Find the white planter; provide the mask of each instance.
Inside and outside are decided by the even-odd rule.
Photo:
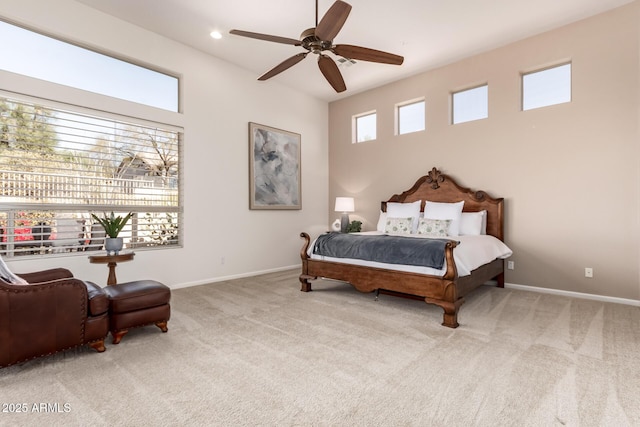
[[[121,237],[112,238],[108,236],[105,240],[105,251],[106,249],[108,255],[118,255],[121,250],[122,250],[123,246],[123,238]]]

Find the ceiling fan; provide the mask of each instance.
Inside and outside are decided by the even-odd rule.
[[[310,52],[318,55],[318,65],[321,72],[334,89],[338,92],[346,91],[346,86],[336,63],[323,52],[328,51],[349,60],[357,60],[398,65],[403,63],[404,58],[394,54],[358,46],[341,44],[334,45],[333,40],[344,24],[352,8],[348,3],[338,0],[331,6],[318,23],[318,0],[316,0],[316,26],[303,31],[299,40],[277,36],[239,30],[230,30],[231,34],[262,40],[296,46],[300,46],[306,50],[291,57],[282,62],[258,78],[258,80],[264,81],[286,70],[304,59]]]

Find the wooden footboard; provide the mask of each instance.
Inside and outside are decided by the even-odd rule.
[[[300,253],[302,264],[302,271],[299,277],[302,292],[312,291],[311,282],[319,277],[343,281],[349,283],[360,292],[372,292],[378,290],[386,290],[421,297],[427,303],[437,305],[444,309],[443,325],[454,328],[458,326],[457,317],[458,308],[464,301],[462,296],[458,294],[456,284],[457,274],[453,254],[453,250],[458,243],[451,241],[445,246],[445,255],[447,266],[447,271],[443,277],[363,266],[311,259],[308,255],[308,250],[310,243],[310,236],[304,232],[299,235],[305,240]]]

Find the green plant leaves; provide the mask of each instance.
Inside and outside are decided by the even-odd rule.
[[[133,216],[133,212],[129,212],[125,217],[119,216],[116,217],[113,210],[108,217],[105,212],[103,217],[101,218],[94,214],[91,214],[92,218],[100,224],[104,228],[105,232],[108,236],[112,238],[116,238],[129,220]]]

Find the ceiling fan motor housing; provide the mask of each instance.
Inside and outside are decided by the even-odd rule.
[[[323,51],[331,49],[332,45],[332,41],[324,41],[319,38],[315,35],[315,28],[309,28],[301,33],[300,40],[301,38],[301,46],[312,53],[319,54]]]

